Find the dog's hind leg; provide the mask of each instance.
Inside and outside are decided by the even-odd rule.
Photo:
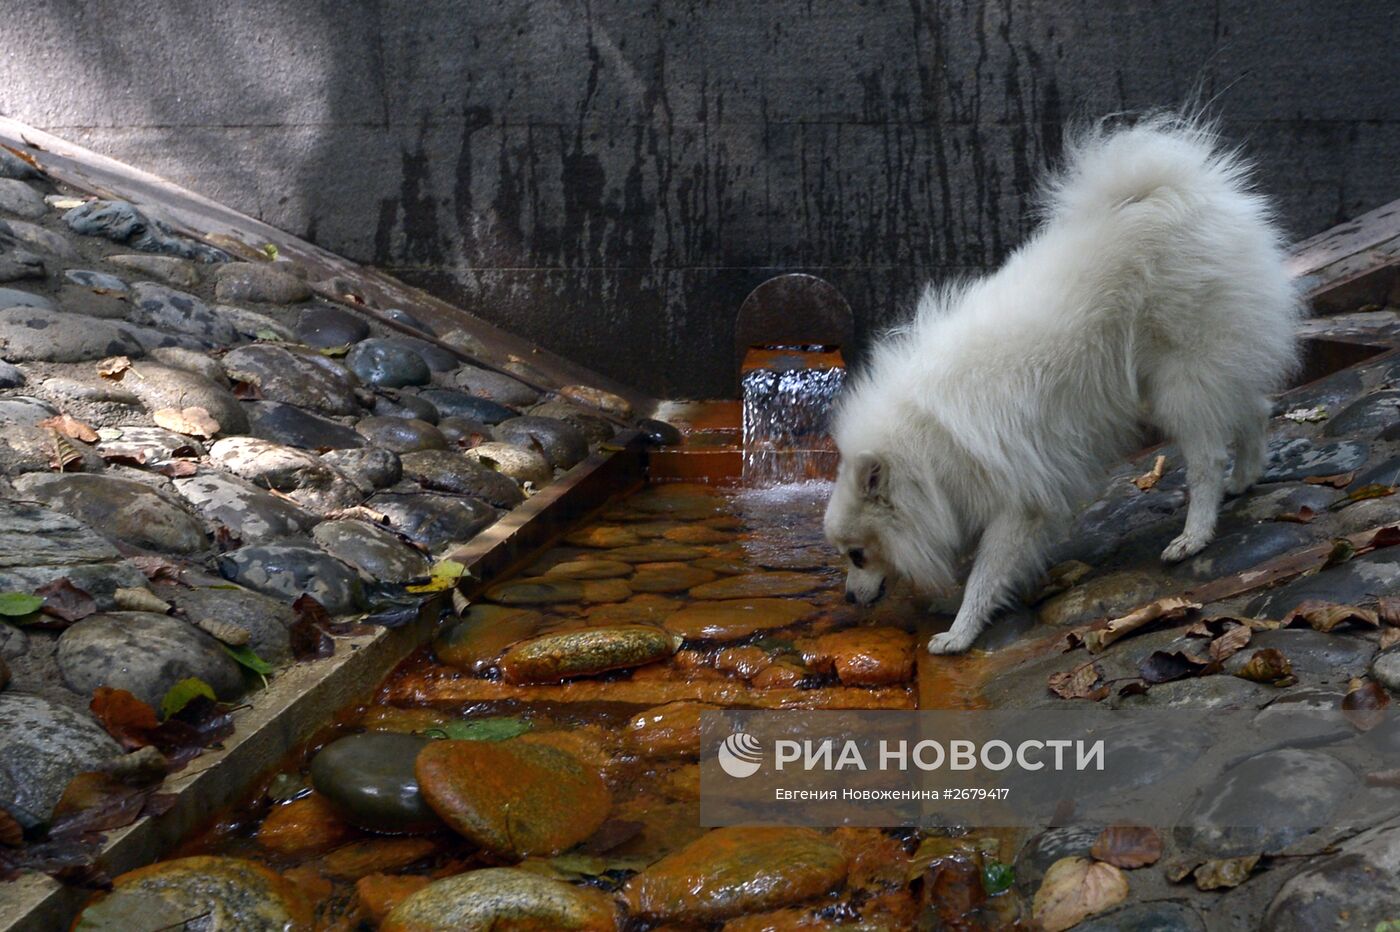
[[[1196,554],[1211,542],[1214,536],[1219,507],[1223,498],[1227,458],[1227,433],[1223,431],[1203,429],[1197,426],[1176,437],[1186,462],[1189,503],[1183,532],[1164,549],[1161,555],[1163,562],[1174,563]]]
[[[994,614],[1010,600],[1027,577],[1040,569],[1047,527],[1045,522],[1017,512],[1005,512],[993,519],[982,534],[974,562],[965,587],[961,606],[950,629],[931,638],[927,650],[933,654],[954,654],[966,651],[990,622]]]
[[[1260,398],[1257,403],[1257,413],[1247,414],[1237,426],[1234,439],[1234,466],[1225,490],[1231,495],[1243,494],[1263,473],[1266,449],[1268,420],[1271,405],[1267,398]]]

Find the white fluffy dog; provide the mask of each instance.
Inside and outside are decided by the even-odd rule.
[[[1249,167],[1237,153],[1221,149],[1212,130],[1191,119],[1156,115],[1124,130],[1092,129],[1068,141],[1066,165],[1045,184],[1045,222],[998,272],[983,278],[925,291],[913,321],[884,338],[837,405],[833,434],[843,459],[824,521],[827,537],[849,561],[845,597],[864,606],[880,599],[891,576],[928,588],[952,588],[961,559],[977,548],[952,629],[931,639],[930,653],[966,651],[999,608],[1041,570],[1046,546],[1066,529],[1075,509],[1101,489],[1107,466],[1134,448],[1145,420],[1179,445],[1187,467],[1190,501],[1184,529],[1161,554],[1170,563],[1197,553],[1212,540],[1222,493],[1244,491],[1262,473],[1270,395],[1295,368],[1299,299],[1284,268],[1280,238],[1265,200],[1250,189]],[[1235,466],[1226,482],[1231,447]]]

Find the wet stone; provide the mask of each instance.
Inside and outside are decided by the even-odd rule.
[[[347,821],[366,830],[391,834],[415,834],[433,831],[441,827],[441,822],[422,797],[414,771],[414,762],[418,754],[432,740],[409,734],[384,733],[362,733],[339,738],[322,748],[312,760],[309,773],[316,791],[326,797]]]
[[[607,895],[593,888],[570,884],[534,872],[515,868],[491,868],[471,871],[441,879],[408,896],[391,911],[380,928],[385,932],[433,932],[447,928],[469,932],[487,932],[510,929],[536,929],[557,932],[608,932],[618,927],[617,910]]]
[[[122,385],[136,394],[146,408],[151,411],[169,408],[178,410],[188,407],[202,407],[219,423],[221,432],[232,434],[245,433],[248,428],[247,415],[238,400],[226,389],[202,375],[168,365],[146,361],[141,361],[134,364],[128,376],[122,379]]]
[[[471,498],[432,493],[408,494],[383,492],[372,497],[365,504],[370,508],[387,515],[393,528],[436,554],[451,544],[466,542],[495,520],[497,512],[484,502]]]
[[[413,350],[378,339],[368,339],[354,345],[346,357],[346,364],[365,384],[379,387],[394,388],[410,385],[425,385],[431,380],[431,372],[423,358]]]
[[[445,740],[431,743],[419,753],[415,766],[421,792],[429,805],[453,830],[500,856],[553,855],[569,848],[591,835],[604,822],[611,807],[610,794],[599,775],[570,754],[549,746],[515,740],[496,742]]]
[[[580,580],[597,580],[618,578],[627,576],[633,572],[633,565],[621,562],[596,559],[581,558],[554,565],[540,575],[563,577]]]
[[[1330,818],[1360,784],[1355,774],[1343,762],[1321,751],[1286,749],[1258,754],[1231,767],[1209,786],[1208,795],[1197,800],[1179,817],[1175,840],[1186,851],[1211,857],[1229,857],[1276,852],[1301,839],[1316,827],[1328,825]]]
[[[488,350],[480,340],[463,329],[453,329],[441,335],[440,339],[448,345],[462,352],[472,356],[483,357],[488,355]]]
[[[209,448],[210,461],[237,476],[260,486],[288,493],[299,504],[311,511],[322,514],[357,504],[362,497],[357,486],[312,452],[252,437],[241,436],[221,439]]]
[[[15,479],[16,488],[26,497],[37,500],[56,510],[70,515],[103,532],[115,541],[164,552],[193,553],[205,549],[209,542],[199,521],[164,495],[144,483],[102,475],[33,473]]]
[[[523,485],[528,482],[538,489],[549,483],[553,477],[553,471],[545,457],[533,450],[488,440],[464,451],[464,455],[491,468]]]
[[[528,413],[533,416],[546,417],[561,420],[577,428],[591,444],[610,440],[617,431],[610,422],[596,413],[592,413],[567,402],[558,400],[550,400],[530,408]]]
[[[1381,550],[1323,570],[1315,574],[1301,577],[1283,586],[1269,591],[1250,602],[1246,610],[1253,617],[1279,619],[1304,600],[1313,599],[1341,604],[1357,605],[1370,603],[1382,596],[1400,593],[1400,555]]]
[[[603,549],[641,545],[641,537],[627,528],[605,525],[594,525],[569,533],[564,537],[564,541],[575,546]]]
[[[1360,441],[1340,441],[1318,446],[1303,438],[1276,438],[1270,441],[1266,468],[1260,482],[1274,482],[1295,481],[1310,477],[1343,474],[1357,469],[1365,463],[1369,456],[1369,445]]]
[[[814,575],[791,572],[769,572],[732,576],[699,585],[690,590],[690,595],[697,599],[765,598],[804,594],[822,585],[822,580]]]
[[[577,602],[583,598],[583,590],[581,582],[569,578],[541,576],[516,579],[493,585],[485,591],[484,597],[493,602],[506,605],[538,605]]]
[[[1372,676],[1385,687],[1394,692],[1400,692],[1400,651],[1390,650],[1376,656],[1373,662],[1371,670]]]
[[[155,587],[156,595],[172,604],[193,622],[209,619],[241,627],[250,634],[249,647],[263,660],[276,664],[291,661],[289,628],[297,618],[287,603],[244,588],[232,586],[214,578],[219,588],[208,586],[164,585]]]
[[[1307,861],[1305,867],[1283,884],[1266,910],[1259,928],[1265,932],[1303,932],[1340,927],[1341,916],[1351,929],[1384,930],[1396,917],[1396,903],[1400,901],[1400,827],[1391,824],[1372,828],[1340,843],[1335,854]]]
[[[1194,558],[1183,564],[1178,572],[1193,579],[1204,580],[1235,574],[1273,558],[1307,546],[1320,536],[1307,525],[1283,522],[1264,522],[1235,533],[1218,538]]]
[[[230,344],[238,341],[239,335],[235,328],[194,295],[151,282],[139,282],[131,285],[132,305],[127,318],[135,324],[187,334],[214,344]]]
[[[143,612],[116,612],[91,615],[66,629],[58,640],[57,661],[65,683],[78,694],[89,697],[99,685],[126,690],[157,709],[163,696],[177,681],[196,676],[209,684],[222,701],[236,699],[243,691],[242,669],[214,639],[185,621],[165,615]]]
[[[681,639],[648,624],[610,627],[592,627],[546,634],[515,644],[500,657],[499,667],[503,678],[508,682],[520,684],[553,683],[572,677],[594,675],[613,670],[631,668],[667,659],[677,650]]]
[[[348,426],[311,413],[301,408],[276,402],[248,402],[245,406],[250,424],[250,432],[253,436],[280,444],[311,450],[345,449],[363,447],[366,442],[363,436]]]
[[[369,324],[360,316],[334,307],[319,305],[304,310],[300,313],[295,328],[297,335],[304,342],[317,348],[333,348],[355,343],[366,338],[370,332]]]
[[[1135,904],[1116,911],[1093,917],[1075,926],[1075,932],[1206,932],[1207,926],[1196,910],[1186,904],[1168,901],[1159,901]]]
[[[195,287],[200,283],[195,264],[189,260],[175,257],[147,255],[114,255],[106,257],[106,261],[119,267],[150,277],[177,288],[187,289]]]
[[[427,341],[402,336],[382,337],[382,342],[414,353],[421,357],[433,373],[452,372],[461,365],[460,359],[452,352]]]
[[[518,408],[528,406],[538,400],[538,392],[516,379],[506,375],[467,364],[460,367],[453,378],[454,383],[460,388],[472,395],[494,401],[500,404]]]
[[[399,308],[387,308],[380,311],[383,316],[414,329],[429,336],[435,335],[433,329],[409,313]]]
[[[1353,491],[1369,485],[1377,484],[1393,486],[1400,485],[1400,457],[1393,457],[1383,462],[1357,474],[1346,490]]]
[[[1364,383],[1355,369],[1344,369],[1311,386],[1290,392],[1276,401],[1272,415],[1277,416],[1299,409],[1308,409],[1320,406],[1333,416],[1350,401],[1362,392]]]
[[[543,622],[543,616],[538,612],[527,609],[479,603],[469,606],[459,619],[443,628],[433,641],[433,652],[440,662],[477,674],[484,673],[496,666],[502,654],[512,645],[533,635]]]
[[[601,411],[612,416],[626,420],[632,417],[632,406],[627,400],[616,394],[590,386],[576,384],[562,387],[558,394],[565,399],[590,409]]]
[[[1383,525],[1400,523],[1400,501],[1394,496],[1359,501],[1349,505],[1340,511],[1336,517],[1333,533],[1340,534],[1350,534],[1371,531]]]
[[[129,928],[130,917],[140,915],[150,928],[173,929],[237,930],[241,932],[280,932],[313,927],[313,910],[294,883],[256,862],[236,858],[200,856],[163,861],[117,876],[112,891],[86,907],[76,926],[82,928]],[[184,922],[190,917],[200,917],[197,922]]]
[[[70,269],[65,271],[64,276],[67,281],[84,287],[118,293],[124,293],[129,290],[126,282],[118,276],[94,270],[78,269]]]
[[[114,322],[39,308],[11,308],[0,312],[0,354],[8,361],[80,362],[116,355],[141,356],[145,350],[134,329]]]
[[[416,419],[393,417],[371,416],[358,421],[355,428],[371,445],[402,454],[425,450],[444,450],[447,446],[446,438],[432,424]]]
[[[232,262],[220,266],[215,272],[216,296],[219,301],[236,303],[245,302],[280,304],[289,304],[307,300],[312,297],[311,289],[303,279],[268,264],[258,263]]]
[[[1226,660],[1225,671],[1231,674],[1240,669],[1254,651],[1267,648],[1277,648],[1290,660],[1294,671],[1313,685],[1319,682],[1345,684],[1350,677],[1363,674],[1377,650],[1374,642],[1339,629],[1325,634],[1305,627],[1256,632],[1247,647]]]
[[[47,207],[41,194],[29,185],[19,180],[6,178],[0,180],[0,212],[29,219],[41,218],[47,211]]]
[[[685,563],[663,563],[641,564],[628,582],[635,592],[666,593],[680,592],[715,580],[717,576],[716,572]],[[618,563],[624,567],[628,564]]]
[[[575,427],[566,422],[550,418],[526,416],[506,420],[496,425],[494,435],[497,440],[526,448],[538,448],[552,467],[567,469],[584,459],[589,453],[587,438]]]
[[[213,309],[216,314],[230,325],[244,341],[279,341],[289,343],[300,343],[294,331],[268,315],[240,307],[224,304],[216,304]]]
[[[1049,625],[1077,625],[1102,617],[1117,617],[1152,600],[1166,592],[1179,586],[1170,579],[1152,574],[1131,570],[1113,573],[1090,579],[1047,601],[1040,606],[1039,613],[1042,622]]]
[[[420,393],[420,397],[434,405],[441,417],[464,417],[490,425],[495,425],[520,415],[517,410],[488,399],[474,396],[464,392],[447,389],[430,389]]]
[[[291,601],[308,592],[333,614],[347,613],[359,607],[363,601],[360,579],[353,569],[318,548],[310,545],[288,541],[279,543],[244,546],[219,557],[219,570],[225,578],[263,593]]]
[[[674,543],[662,540],[658,540],[629,546],[614,547],[608,551],[608,558],[626,562],[639,563],[689,561],[709,556],[705,551],[693,546]]]
[[[1108,701],[1111,708],[1118,709],[1148,708],[1157,709],[1237,709],[1258,708],[1278,697],[1278,691],[1273,687],[1232,676],[1219,675],[1192,679],[1187,679],[1152,685],[1146,694],[1122,696],[1117,692],[1112,693]],[[1240,653],[1247,658],[1257,646],[1252,644]]]
[[[8,691],[0,693],[0,807],[9,812],[26,829],[47,821],[69,781],[79,773],[96,769],[105,762],[122,754],[121,749],[92,718],[39,696]]]
[[[440,419],[439,412],[432,404],[416,395],[400,392],[377,392],[371,410],[374,416],[421,420],[431,424],[438,424]]]
[[[404,453],[401,457],[403,475],[428,489],[475,497],[501,508],[510,508],[524,501],[524,494],[514,480],[458,452],[445,450],[427,450]]]
[[[356,449],[338,449],[322,454],[322,459],[356,484],[363,494],[368,495],[377,489],[396,484],[402,476],[401,461],[397,454],[389,450],[377,447],[363,447]]]
[[[208,263],[228,261],[228,255],[213,247],[175,235],[163,224],[149,217],[132,205],[122,201],[93,200],[68,210],[63,216],[63,220],[74,232],[84,235],[104,237],[116,243],[122,243],[144,252],[158,253]]]
[[[395,535],[386,529],[356,520],[333,520],[321,522],[313,529],[312,536],[322,548],[336,558],[356,569],[366,581],[403,582],[428,575],[429,564],[422,554],[405,544]]]
[[[1321,432],[1326,436],[1373,436],[1400,423],[1400,391],[1379,391],[1357,400],[1329,419]]]
[[[359,383],[355,376],[330,359],[310,350],[261,344],[235,349],[224,357],[224,365],[231,378],[250,383],[259,389],[263,399],[302,406],[327,415],[350,415],[359,413],[360,407],[354,392]]]
[[[1297,484],[1256,490],[1229,503],[1222,516],[1260,521],[1271,520],[1282,514],[1297,514],[1305,507],[1319,514],[1344,495],[1341,491],[1323,485]]]
[[[38,308],[48,310],[56,310],[54,303],[46,297],[20,289],[12,288],[0,288],[0,309],[16,307]]]
[[[790,626],[813,612],[815,608],[811,603],[794,599],[758,598],[727,600],[689,606],[666,617],[663,623],[665,628],[687,640],[706,640],[725,641],[740,640],[760,631],[772,630]]]
[[[298,534],[315,524],[315,517],[307,511],[248,482],[219,472],[202,472],[194,477],[174,480],[175,487],[207,521],[223,525],[245,544],[267,542]]]
[[[915,644],[913,635],[900,629],[888,626],[857,626],[819,636],[814,647],[822,662],[811,664],[818,669],[829,666],[844,686],[867,687],[885,687],[909,681],[913,677]]]
[[[647,868],[627,881],[623,894],[631,913],[657,921],[715,922],[731,916],[799,904],[839,887],[846,879],[848,866],[845,854],[825,836],[808,828],[739,826],[716,829]]]
[[[1089,857],[1090,852],[1102,830],[1102,826],[1081,826],[1069,825],[1049,828],[1039,833],[1027,841],[1015,859],[1016,882],[1028,895],[1032,895],[1040,886],[1049,867],[1057,861],[1067,857]]]

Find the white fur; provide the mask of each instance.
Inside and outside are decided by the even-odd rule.
[[[996,611],[1041,569],[1046,545],[1062,534],[1076,508],[1099,490],[1107,467],[1139,443],[1144,419],[1178,444],[1186,463],[1191,500],[1184,530],[1163,552],[1163,560],[1177,561],[1201,550],[1213,537],[1231,447],[1236,455],[1229,491],[1244,491],[1261,473],[1270,394],[1280,389],[1296,365],[1295,325],[1302,307],[1283,265],[1280,237],[1264,200],[1250,189],[1248,165],[1235,153],[1221,149],[1212,130],[1188,119],[1160,115],[1116,132],[1097,127],[1069,140],[1066,166],[1045,185],[1045,221],[994,275],[925,291],[912,322],[883,338],[839,402],[832,431],[843,460],[826,516],[827,537],[846,554],[859,547],[865,568],[849,567],[847,597],[864,605],[878,598],[889,575],[929,588],[952,587],[961,561],[977,547],[960,610],[950,631],[932,638],[931,653],[966,651]]]

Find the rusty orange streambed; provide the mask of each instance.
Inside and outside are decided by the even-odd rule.
[[[796,868],[784,884],[737,886],[723,907],[682,901],[675,916],[648,915],[631,876],[653,864],[646,883],[667,891],[667,869],[686,879],[685,851],[708,831],[699,826],[699,713],[713,707],[831,709],[973,708],[980,705],[979,685],[1012,655],[930,658],[921,648],[934,620],[913,597],[896,594],[872,610],[845,604],[837,562],[821,539],[820,518],[828,487],[811,483],[759,491],[687,484],[653,485],[606,507],[592,522],[567,534],[515,576],[492,584],[465,612],[385,679],[372,702],[344,713],[245,803],[181,849],[179,856],[217,854],[250,858],[292,879],[315,905],[320,929],[374,928],[394,905],[430,881],[485,867],[516,863],[541,875],[609,893],[630,928],[648,928],[665,918],[702,928],[825,928],[863,921],[875,927],[904,928],[937,899],[958,898],[943,881],[915,882],[923,869],[912,859],[922,837],[912,830],[840,829],[820,841],[841,851],[844,881],[827,884]],[[497,825],[492,803],[453,800],[454,788],[434,783],[455,761],[418,768],[424,794],[458,831],[432,825],[420,834],[376,834],[329,796],[312,789],[308,766],[318,748],[353,733],[501,739],[490,767],[471,776],[476,792],[541,810],[542,840],[523,846],[526,823]],[[994,833],[969,840],[943,839],[948,851],[1011,861],[1014,837]],[[1014,924],[1019,908],[1013,897],[966,908],[993,918],[987,928]],[[401,736],[397,752],[411,757],[421,745]]]

